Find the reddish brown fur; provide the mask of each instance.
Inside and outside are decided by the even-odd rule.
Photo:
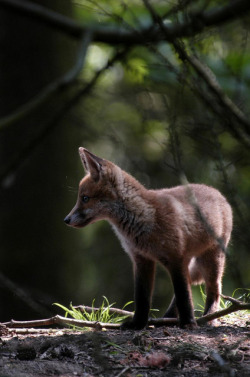
[[[224,269],[225,251],[229,241],[232,228],[232,214],[231,207],[223,196],[216,189],[203,185],[194,184],[159,190],[148,190],[130,175],[111,162],[99,158],[83,148],[79,148],[80,155],[87,174],[80,182],[77,203],[65,220],[68,225],[79,228],[102,219],[109,220],[123,247],[130,257],[134,265],[135,279],[135,314],[132,322],[123,324],[125,328],[143,328],[147,323],[153,287],[155,267],[156,262],[163,264],[170,273],[174,287],[175,295],[165,315],[172,317],[178,315],[182,327],[195,325],[190,285],[205,282],[207,297],[205,309],[205,314],[217,310],[221,291],[221,281]]]

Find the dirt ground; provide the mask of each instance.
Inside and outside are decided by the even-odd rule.
[[[0,339],[0,377],[34,377],[47,376],[70,377],[76,376],[87,377],[97,376],[132,377],[166,376],[177,377],[236,376],[245,377],[250,376],[250,345],[249,318],[245,315],[243,319],[238,318],[233,324],[221,320],[218,327],[203,326],[193,330],[184,330],[174,327],[149,328],[138,332],[130,331],[111,330],[103,331],[74,331],[67,329],[49,329],[35,330],[37,333],[19,333],[26,330],[13,330],[2,329],[2,335]]]

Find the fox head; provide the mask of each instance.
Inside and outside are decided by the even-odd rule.
[[[96,221],[109,218],[109,214],[111,207],[111,203],[117,199],[117,195],[115,174],[116,170],[121,172],[121,169],[109,161],[103,159],[96,156],[84,148],[80,147],[79,150],[80,157],[87,175],[80,181],[77,201],[75,206],[69,214],[65,217],[64,222],[68,225],[73,227],[80,228]]]

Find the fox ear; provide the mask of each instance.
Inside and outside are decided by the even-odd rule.
[[[96,156],[87,150],[87,149],[80,147],[79,150],[80,157],[82,161],[84,168],[86,171],[86,172],[90,173],[91,177],[96,181],[98,181],[100,179],[100,175],[101,173],[104,160]]]

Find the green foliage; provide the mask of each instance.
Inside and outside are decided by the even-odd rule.
[[[140,58],[139,57],[135,57],[130,59],[125,67],[125,68],[127,71],[128,75],[132,82],[136,83],[136,82],[140,83],[144,82],[145,78],[148,74],[149,70],[148,71],[147,63]]]
[[[81,312],[79,309],[75,309],[71,303],[69,308],[57,303],[53,304],[59,307],[65,311],[65,317],[71,316],[74,319],[85,321],[101,322],[106,323],[120,323],[128,317],[125,315],[120,315],[116,313],[111,313],[110,310],[115,303],[110,304],[107,298],[103,295],[103,301],[98,310],[95,310],[95,298],[92,302],[92,310],[93,311],[89,312],[84,309]],[[124,304],[123,310],[133,302],[131,301]]]
[[[243,319],[246,321],[246,325],[249,325],[249,315],[250,311],[248,310],[240,310],[242,311],[237,311],[232,313],[222,318],[229,324],[235,325],[236,324],[238,319]],[[246,289],[238,288],[232,292],[232,297],[243,302],[248,303],[250,302],[250,289]],[[221,304],[222,308],[226,308],[230,306],[231,302],[225,299],[221,299]]]
[[[249,303],[250,301],[250,289],[244,288],[238,288],[236,289],[235,289],[232,295],[233,298],[236,298],[241,301],[245,303]]]
[[[250,301],[250,289],[240,288],[236,288],[233,292],[231,297],[236,299],[244,303],[249,303]],[[246,310],[242,311],[242,310],[238,312],[237,311],[229,314],[223,317],[227,322],[230,322],[235,323],[238,317],[242,317],[246,316],[246,320],[249,312],[249,310]],[[199,317],[203,314],[205,305],[204,306],[206,299],[206,295],[204,289],[202,285],[200,285],[200,295],[203,302],[203,304],[198,304],[196,310],[195,308],[195,312],[199,313]],[[229,307],[233,304],[228,300],[221,297],[220,300],[220,305],[219,310],[223,310]]]
[[[77,320],[96,322],[109,323],[114,323],[118,324],[123,322],[129,315],[125,315],[115,312],[111,312],[110,310],[115,303],[110,304],[107,298],[103,295],[103,300],[99,308],[95,308],[95,299],[93,299],[92,304],[92,310],[90,311],[85,309],[84,306],[80,309],[74,307],[71,302],[69,309],[65,306],[58,303],[53,304],[61,308],[65,313],[66,318],[69,316]],[[133,301],[129,301],[123,306],[122,310],[125,310],[125,308],[133,303]],[[151,309],[150,314],[155,317],[154,313],[158,312],[158,309]],[[76,326],[72,327],[76,329]],[[79,327],[80,330],[83,329]]]
[[[75,6],[75,13],[78,19],[86,21],[100,23],[114,26],[118,24],[123,26],[127,28],[133,28],[139,24],[144,27],[149,25],[152,21],[151,22],[151,18],[142,1],[138,0],[127,0],[123,1],[111,0],[101,0],[97,1],[93,0],[74,0]],[[158,12],[162,15],[167,12],[170,7],[165,1],[158,1],[155,5]]]

